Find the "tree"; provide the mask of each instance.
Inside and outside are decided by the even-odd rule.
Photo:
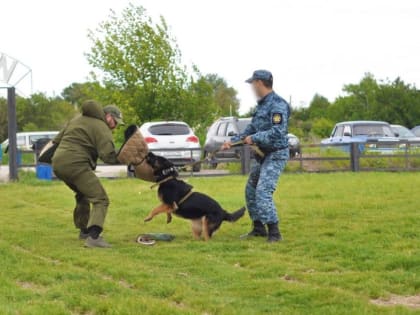
[[[67,87],[63,89],[61,95],[64,100],[72,104],[77,107],[80,107],[85,101],[89,100],[94,99],[100,102],[106,102],[107,98],[108,98],[108,94],[103,86],[99,82],[95,81],[80,83],[73,83]]]
[[[322,117],[323,118],[318,118],[314,120],[311,127],[311,131],[316,135],[323,138],[329,136],[334,126],[334,122],[326,118]]]
[[[214,100],[216,104],[219,108],[219,114],[222,116],[238,116],[238,112],[240,103],[237,97],[237,91],[233,87],[229,87],[225,79],[216,74],[208,74],[203,77],[212,87]]]
[[[222,78],[216,74],[202,75],[195,66],[193,75],[187,74],[186,67],[181,64],[181,54],[176,42],[169,32],[168,27],[163,17],[156,23],[149,17],[143,7],[131,4],[119,15],[112,11],[107,21],[102,22],[96,30],[88,33],[93,45],[87,56],[88,61],[92,66],[101,71],[103,79],[100,85],[104,87],[98,100],[105,99],[122,107],[126,121],[138,124],[145,121],[162,120],[184,120],[194,128],[199,128],[205,124],[210,124],[215,117],[229,114],[232,108],[232,114],[237,114],[239,104],[236,91]],[[67,100],[80,99],[89,94],[85,92],[86,86],[75,86],[63,93]],[[98,91],[96,84],[94,91]]]
[[[77,113],[73,105],[59,97],[48,97],[42,93],[36,93],[27,98],[17,96],[16,101],[16,111],[18,131],[56,130],[59,130],[64,127],[69,120],[74,117]],[[7,105],[5,99],[0,99],[0,122],[4,120],[5,122],[0,124],[0,135],[2,139],[7,138]]]
[[[326,116],[330,103],[327,98],[321,95],[317,94],[315,94],[309,106],[308,111],[309,118],[312,119],[321,118]]]
[[[182,102],[185,98],[184,90],[188,82],[184,67],[179,64],[181,55],[176,42],[169,33],[168,27],[163,17],[161,17],[159,23],[154,23],[143,7],[130,4],[128,8],[124,9],[120,17],[113,10],[107,21],[102,22],[96,30],[88,32],[93,46],[87,55],[89,64],[102,71],[104,79],[104,85],[112,91],[114,100],[122,106],[128,115],[128,121],[136,122],[157,119],[167,119],[175,117],[179,106],[183,106]]]
[[[373,75],[368,73],[362,79],[358,84],[353,84],[345,85],[343,90],[347,95],[338,97],[332,105],[328,109],[328,118],[333,121],[354,120],[382,120],[391,123],[401,124],[411,128],[420,122],[420,94],[416,87],[412,85],[404,83],[399,77],[392,82],[388,80],[378,82]]]

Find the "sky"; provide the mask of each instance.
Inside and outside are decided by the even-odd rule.
[[[316,92],[332,101],[341,94],[343,85],[358,82],[368,71],[378,79],[394,79],[400,76],[404,81],[420,86],[420,1],[414,0],[259,0],[131,0],[133,4],[143,5],[155,21],[161,15],[165,18],[181,49],[184,65],[196,64],[202,73],[217,73],[238,91],[243,113],[255,104],[255,99],[245,81],[255,69],[267,69],[273,72],[275,91],[295,106],[307,106]],[[130,3],[125,0],[12,0],[0,0],[0,51],[16,58],[32,69],[33,92],[45,92],[50,95],[56,95],[73,82],[85,82],[92,68],[84,56],[92,46],[87,37],[87,29],[93,29],[108,16],[110,8],[119,12]],[[27,79],[18,86],[23,94],[31,93]]]

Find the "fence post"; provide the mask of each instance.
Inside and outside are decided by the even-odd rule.
[[[130,164],[131,165],[127,165],[127,177],[130,178],[134,178],[135,176],[135,170],[134,166]]]
[[[360,156],[359,147],[359,143],[353,142],[350,145],[350,154],[351,170],[354,172],[358,172],[360,169],[360,159],[359,161]]]
[[[250,146],[248,145],[244,145],[242,146],[241,159],[241,171],[242,175],[244,175],[249,174],[250,170],[250,160],[251,162],[250,155]]]
[[[299,162],[300,172],[303,172],[304,168],[303,167],[303,163],[302,156],[303,158],[302,153],[302,149],[301,149],[298,155],[299,157]]]
[[[9,141],[8,145],[9,161],[9,179],[13,181],[18,179],[18,163],[17,159],[18,155],[16,134],[17,130],[16,109],[16,96],[14,87],[10,87],[7,89],[8,105],[8,135]]]

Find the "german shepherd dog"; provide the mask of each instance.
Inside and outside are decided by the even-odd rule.
[[[192,232],[195,239],[200,239],[202,234],[206,241],[210,239],[214,232],[219,228],[223,221],[235,222],[245,214],[245,206],[232,213],[227,212],[221,207],[217,201],[202,193],[192,191],[192,186],[177,178],[178,174],[177,170],[172,162],[163,157],[154,155],[153,153],[149,153],[146,158],[147,163],[153,168],[154,174],[158,186],[158,196],[162,204],[151,211],[149,215],[145,218],[145,222],[152,220],[154,216],[165,212],[167,216],[167,223],[171,222],[173,214],[192,221]]]

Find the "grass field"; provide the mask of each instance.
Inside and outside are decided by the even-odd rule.
[[[420,176],[415,173],[336,173],[332,174],[287,174],[283,176],[275,197],[282,220],[281,226],[285,240],[277,244],[267,244],[264,239],[240,240],[239,236],[249,230],[250,222],[248,216],[233,224],[225,223],[210,242],[192,241],[189,222],[175,217],[171,224],[166,225],[164,215],[147,224],[141,221],[157,200],[148,183],[133,179],[103,181],[112,201],[105,228],[105,238],[115,246],[111,249],[85,249],[77,238],[77,232],[72,225],[73,196],[61,182],[40,182],[24,174],[20,183],[0,185],[0,314],[250,314],[420,314],[420,308],[400,305],[384,306],[373,304],[372,300],[386,300],[392,297],[420,296],[420,203],[419,198]],[[196,189],[216,197],[226,209],[233,210],[242,206],[245,177],[233,176],[220,178],[198,178],[189,180]],[[136,235],[145,232],[169,232],[177,236],[171,243],[160,243],[152,247],[143,247],[134,242]]]

